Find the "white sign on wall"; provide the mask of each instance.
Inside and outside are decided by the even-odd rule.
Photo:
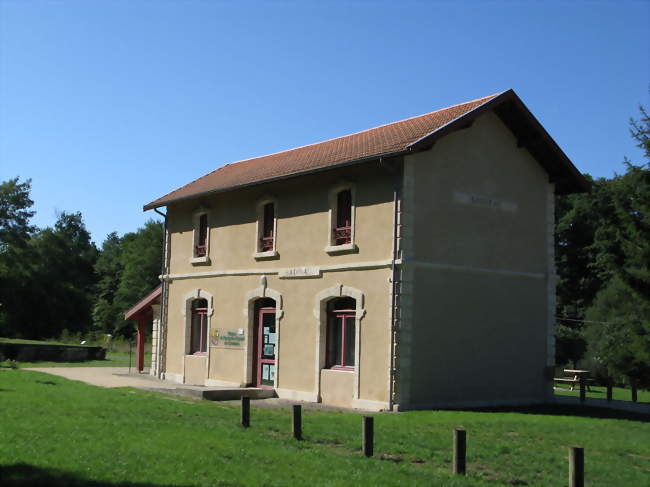
[[[509,212],[513,212],[517,211],[518,207],[517,203],[507,201],[483,195],[461,192],[453,192],[453,200],[458,203],[487,208]]]
[[[320,268],[313,266],[302,266],[304,267],[299,267],[283,269],[279,271],[279,278],[293,278],[316,277],[320,277]]]

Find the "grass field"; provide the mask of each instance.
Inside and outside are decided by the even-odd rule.
[[[483,486],[514,485],[559,486],[567,484],[567,445],[585,446],[587,486],[645,486],[650,475],[650,424],[633,417],[577,417],[578,409],[488,412],[430,411],[375,415],[375,457],[367,459],[360,454],[360,414],[306,410],[303,414],[305,441],[298,442],[290,438],[290,411],[257,409],[252,401],[252,426],[247,431],[238,426],[238,408],[218,403],[191,400],[131,389],[103,389],[36,372],[0,369],[0,477],[3,487],[33,485],[151,486],[228,485],[416,485]],[[468,431],[468,476],[463,478],[450,475],[452,428],[463,427]]]
[[[631,393],[630,389],[614,387],[612,391],[613,400],[627,401],[631,401]],[[606,387],[596,386],[590,386],[591,391],[586,391],[586,398],[606,399]],[[571,391],[569,387],[555,388],[555,394],[574,397],[579,397],[579,388],[576,387],[574,391]],[[637,402],[642,403],[650,403],[650,391],[639,389],[637,389]]]

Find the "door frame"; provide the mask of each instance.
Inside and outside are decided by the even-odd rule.
[[[275,385],[275,377],[273,385],[262,384],[261,368],[263,364],[273,364],[276,370],[275,374],[277,377],[277,346],[278,330],[276,314],[278,310],[274,307],[263,307],[258,310],[254,324],[253,357],[253,387],[273,389]],[[263,328],[262,324],[264,315],[273,315],[273,323],[275,328],[276,338],[276,342],[274,348],[274,360],[262,358],[263,342]]]

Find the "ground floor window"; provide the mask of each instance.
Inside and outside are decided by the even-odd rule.
[[[207,326],[207,310],[208,304],[206,299],[196,299],[192,301],[191,310],[191,325],[190,348],[189,353],[199,355],[207,353],[207,337],[208,333]]]
[[[355,366],[355,351],[356,303],[353,298],[340,298],[330,301],[328,305],[327,338],[326,355],[326,367],[336,369],[353,370]]]

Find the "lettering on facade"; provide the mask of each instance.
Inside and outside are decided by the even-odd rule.
[[[245,341],[245,334],[243,329],[232,330],[220,328],[211,329],[210,338],[210,345],[214,348],[242,348]]]
[[[460,192],[453,192],[453,200],[458,203],[485,208],[486,208],[509,212],[516,212],[518,208],[517,203],[507,201],[482,195]]]
[[[321,272],[319,267],[311,266],[302,266],[304,267],[299,267],[284,269],[280,270],[278,274],[280,278],[295,278],[316,277],[320,277]]]

